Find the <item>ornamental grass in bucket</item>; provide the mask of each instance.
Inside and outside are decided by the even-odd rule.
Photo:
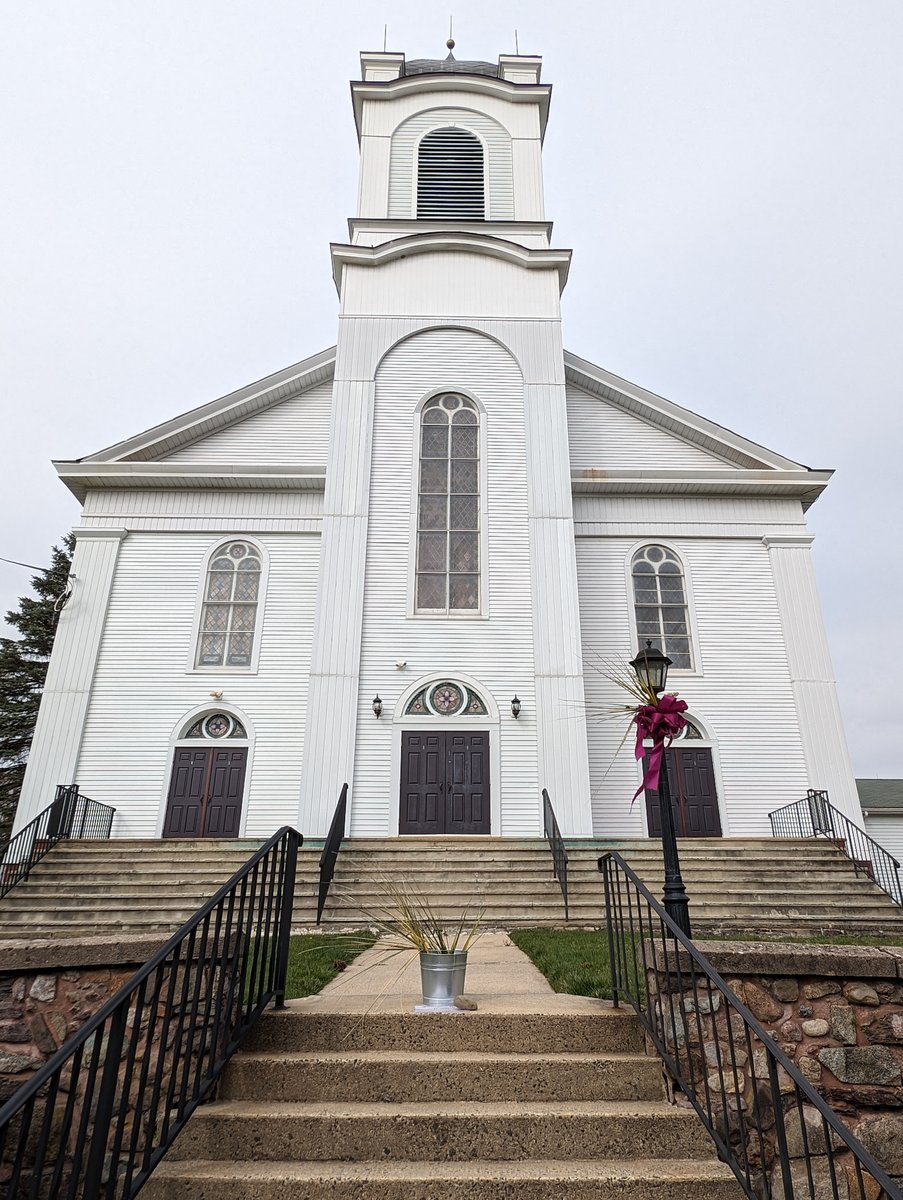
[[[471,917],[469,906],[465,906],[459,916],[449,922],[441,919],[425,897],[412,890],[405,882],[384,877],[379,884],[387,902],[375,908],[361,907],[372,928],[382,935],[380,949],[388,955],[410,952],[419,954],[423,1002],[426,1008],[442,1009],[453,1007],[455,998],[463,994],[468,951],[482,932],[483,908]]]

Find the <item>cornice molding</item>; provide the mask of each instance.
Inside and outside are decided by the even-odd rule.
[[[556,269],[559,277],[559,291],[563,290],[567,280],[571,259],[571,250],[533,249],[502,239],[483,234],[459,231],[442,231],[410,235],[373,246],[332,243],[330,247],[333,267],[333,276],[337,291],[341,296],[341,268],[347,265],[378,267],[401,258],[427,253],[468,252],[500,259],[530,269]]]
[[[128,529],[119,527],[108,527],[76,526],[71,531],[76,540],[110,540],[123,541],[128,535]]]
[[[139,489],[143,490],[207,488],[217,490],[260,490],[325,491],[326,467],[302,467],[292,464],[197,464],[162,462],[74,462],[58,461],[53,464],[60,478],[82,504],[88,491],[94,489]]]
[[[418,74],[385,81],[351,81],[353,111],[358,139],[362,136],[362,115],[364,100],[385,101],[416,93],[447,92],[489,95],[514,103],[533,103],[539,106],[540,136],[544,137],[548,119],[552,89],[551,85],[515,83],[489,76],[437,72],[432,74]]]
[[[622,469],[615,470],[591,468],[571,471],[572,492],[576,494],[645,495],[744,495],[777,496],[799,500],[804,510],[813,503],[828,484],[832,472],[801,469],[793,471],[727,469],[656,469],[644,470]]]

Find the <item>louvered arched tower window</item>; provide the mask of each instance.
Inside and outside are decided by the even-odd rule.
[[[426,134],[420,142],[418,153],[417,199],[417,218],[483,220],[485,216],[484,150],[481,141],[469,131],[456,127],[436,129]]]

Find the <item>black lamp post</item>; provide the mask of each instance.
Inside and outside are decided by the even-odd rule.
[[[687,937],[691,936],[687,892],[681,875],[667,769],[666,753],[663,753],[658,788],[665,878],[664,878],[663,901],[666,912]],[[640,650],[631,664],[639,680],[658,696],[665,691],[668,669],[673,662],[647,640],[646,647]]]

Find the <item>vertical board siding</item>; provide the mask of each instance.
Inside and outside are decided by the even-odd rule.
[[[402,122],[392,133],[389,177],[388,218],[416,218],[416,176],[417,150],[421,137],[431,129],[454,125],[472,131],[480,137],[485,151],[486,220],[513,220],[515,216],[512,160],[511,137],[505,128],[488,115],[465,108],[443,107],[419,112]]]
[[[74,782],[79,748],[99,651],[103,639],[109,601],[121,548],[121,532],[112,531],[77,539],[72,561],[73,585],[71,599],[61,611],[15,821],[17,831],[51,803],[57,784]]]
[[[728,462],[632,415],[570,383],[567,388],[568,421],[571,452],[571,466],[576,469],[601,468],[625,468],[641,466],[645,469],[656,468],[723,468]]]
[[[267,409],[208,436],[167,456],[166,462],[275,464],[298,463],[311,466],[325,465],[327,458],[332,386],[331,380],[316,385]]]
[[[355,770],[351,825],[354,835],[383,835],[397,830],[397,767],[394,763],[392,713],[401,694],[418,678],[443,673],[473,677],[498,702],[502,723],[491,732],[493,754],[501,754],[502,827],[493,834],[536,835],[539,823],[533,684],[533,643],[522,379],[516,364],[507,352],[489,339],[465,329],[428,330],[401,343],[384,359],[377,376]],[[488,589],[489,617],[408,616],[413,563],[412,524],[417,459],[415,408],[432,389],[457,387],[475,396],[482,405],[488,477],[486,512],[488,553],[483,565],[482,587]],[[525,711],[511,733],[510,698],[517,691]],[[384,704],[382,720],[375,720],[369,704],[378,692]],[[403,672],[394,668],[398,660],[408,662]]]
[[[803,746],[808,766],[809,786],[828,791],[833,804],[856,823],[861,823],[861,809],[847,746],[827,639],[821,614],[810,550],[811,537],[782,539],[769,539],[769,558],[779,603],[790,671],[796,697]]]
[[[297,818],[319,540],[316,535],[272,535],[260,539],[270,558],[257,673],[189,669],[195,641],[199,582],[206,555],[216,540],[206,535],[188,533],[132,533],[122,544],[78,766],[78,782],[90,797],[118,808],[115,831],[119,836],[155,837],[171,769],[173,732],[197,705],[218,706],[210,691],[223,690],[223,706],[234,705],[246,716],[254,733],[242,825],[248,837],[264,836]]]
[[[698,638],[695,649],[703,674],[672,674],[670,684],[704,723],[715,741],[721,772],[716,771],[725,836],[768,836],[768,811],[804,796],[808,780],[776,594],[765,548],[760,541],[701,539],[668,541],[685,561]],[[619,748],[628,720],[612,710],[629,698],[605,676],[613,663],[625,663],[635,653],[629,620],[626,560],[633,543],[625,538],[577,538],[577,548],[594,827],[597,836],[643,836],[645,828],[642,796],[631,806],[630,798],[640,781],[630,738]]]

